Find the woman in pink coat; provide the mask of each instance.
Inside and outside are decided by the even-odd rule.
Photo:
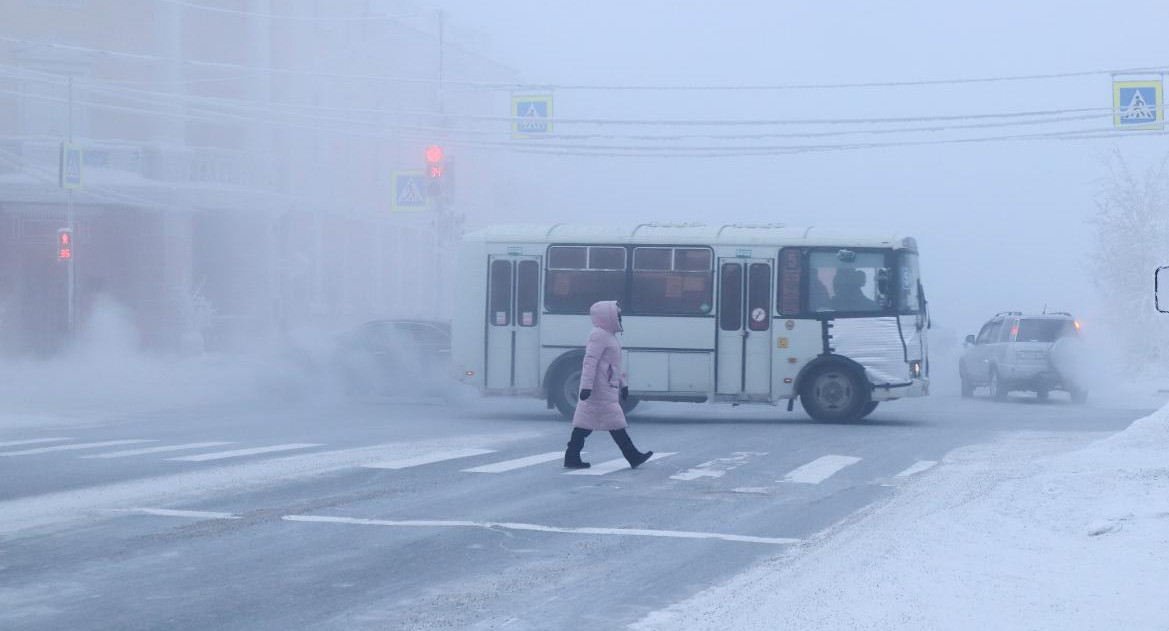
[[[607,430],[633,469],[652,457],[653,451],[642,453],[636,449],[626,431],[627,423],[620,401],[628,398],[627,380],[621,365],[621,347],[615,334],[622,331],[620,309],[616,301],[600,301],[591,306],[590,314],[594,327],[588,337],[582,369],[580,399],[574,414],[572,435],[567,445],[564,464],[566,468],[581,469],[590,467],[590,463],[582,462],[580,454],[586,437],[594,431]]]

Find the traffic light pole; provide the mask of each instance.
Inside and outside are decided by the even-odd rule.
[[[67,330],[68,342],[72,342],[74,338],[76,325],[75,308],[75,263],[76,257],[75,238],[74,192],[70,186],[67,190],[67,226],[70,236],[71,256],[65,261],[67,277]],[[67,143],[71,145],[73,140],[73,78],[69,76],[67,86]]]

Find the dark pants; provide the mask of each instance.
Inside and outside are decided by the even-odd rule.
[[[641,454],[636,448],[625,429],[610,430],[610,435],[627,460],[633,461],[638,460]],[[579,462],[580,453],[583,448],[585,440],[592,432],[592,430],[574,427],[569,441],[567,445],[566,459],[571,459]]]

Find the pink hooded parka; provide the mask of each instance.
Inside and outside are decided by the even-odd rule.
[[[600,301],[591,306],[590,313],[594,327],[588,337],[582,369],[581,388],[593,390],[590,399],[579,402],[574,414],[572,426],[597,431],[608,431],[626,428],[627,422],[620,404],[620,388],[627,385],[626,375],[622,369],[621,348],[616,335],[621,329],[619,317],[620,309],[615,301]]]

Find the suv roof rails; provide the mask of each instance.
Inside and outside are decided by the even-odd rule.
[[[1064,311],[1055,311],[1051,312],[1047,312],[1046,315],[1062,315],[1070,317],[1073,317],[1071,313]]]
[[[1021,311],[1006,311],[995,314],[995,317],[1006,316],[1019,315],[1023,315]]]

